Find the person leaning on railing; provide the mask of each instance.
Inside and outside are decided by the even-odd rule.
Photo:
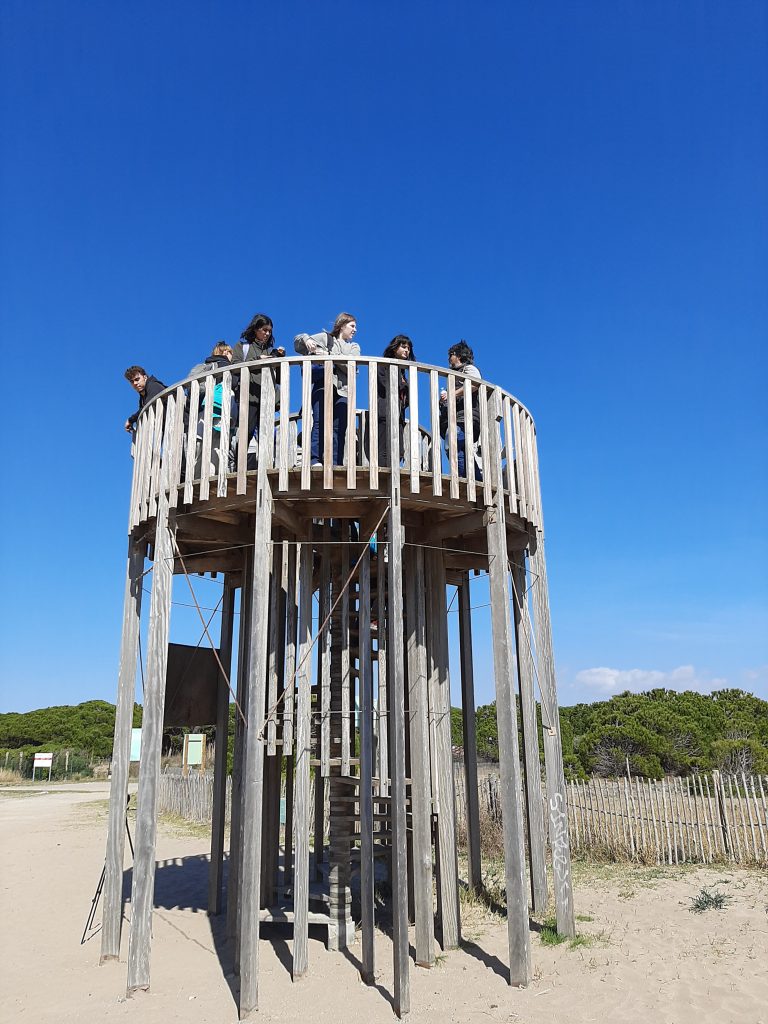
[[[360,346],[352,340],[357,330],[356,319],[351,313],[339,313],[330,332],[323,331],[313,335],[302,333],[295,337],[295,350],[303,355],[325,355],[352,358],[360,355]],[[333,396],[333,464],[342,466],[347,425],[347,367],[342,363],[334,361],[332,378]],[[311,398],[312,410],[311,459],[312,465],[322,465],[322,453],[324,445],[324,411],[325,377],[323,363],[312,364],[312,391]]]
[[[191,377],[206,371],[222,370],[228,368],[233,358],[233,349],[223,341],[219,341],[205,361],[192,367],[187,376]],[[223,382],[220,378],[213,388],[212,411],[212,427],[214,434],[214,441],[212,447],[212,463],[209,473],[218,472],[219,442],[221,427],[223,388]],[[197,425],[196,460],[196,470],[199,475],[204,423],[205,400],[203,396],[200,403],[200,411]],[[233,393],[230,400],[230,424],[237,424],[237,403]],[[228,468],[232,467],[234,456],[230,450],[231,444],[228,440]]]
[[[390,466],[390,440],[388,422],[390,368],[389,364],[378,364],[377,373],[378,458],[380,466]],[[405,410],[409,403],[409,393],[408,380],[404,368],[397,367],[399,420],[399,459],[401,463],[404,457],[404,442]],[[398,334],[389,344],[383,352],[383,358],[409,361],[416,361],[411,339],[407,335]]]
[[[125,370],[124,376],[139,395],[139,402],[137,411],[130,416],[125,422],[125,431],[133,433],[138,416],[146,403],[165,390],[166,385],[153,376],[147,374],[146,370],[142,367],[134,365]]]
[[[463,339],[448,349],[448,364],[451,370],[462,372],[465,376],[478,380],[482,379],[480,372],[474,364],[474,353],[470,346]],[[464,478],[467,474],[467,461],[465,427],[465,408],[462,390],[457,385],[456,404],[457,446],[457,461],[458,475]],[[480,413],[475,388],[471,388],[471,405],[473,429],[473,449],[468,455],[473,464],[476,480],[482,480],[482,473],[476,461],[480,454],[479,438],[480,428]],[[443,390],[440,396],[440,435],[445,439],[448,431],[448,392]]]
[[[276,346],[274,342],[272,318],[263,313],[257,313],[252,318],[233,348],[233,363],[248,362],[285,356],[285,349],[281,346]],[[260,380],[252,379],[249,387],[248,406],[248,433],[249,445],[252,440],[257,440],[260,410]],[[233,375],[233,386],[238,402],[243,400],[239,394],[239,374],[236,370]],[[249,457],[248,468],[255,469],[256,452]],[[279,407],[279,392],[275,393],[275,408]],[[255,379],[257,370],[253,368],[250,372]]]

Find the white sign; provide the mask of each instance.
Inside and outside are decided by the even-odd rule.
[[[131,735],[130,760],[132,762],[136,762],[140,761],[141,747],[141,741],[142,731],[140,727],[138,728],[132,728]]]
[[[33,767],[52,767],[53,753],[51,752],[45,752],[43,753],[39,752],[34,754],[34,763]]]

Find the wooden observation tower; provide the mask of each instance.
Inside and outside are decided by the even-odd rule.
[[[501,389],[431,365],[362,358],[344,360],[349,386],[345,464],[332,465],[332,363],[315,357],[246,363],[187,379],[146,405],[138,420],[129,519],[129,540],[103,906],[102,960],[117,959],[120,945],[126,799],[143,593],[151,578],[128,961],[128,992],[149,988],[157,805],[163,724],[217,725],[208,913],[225,912],[240,982],[240,1018],[258,1008],[259,938],[263,922],[292,924],[294,979],[308,970],[308,924],[325,924],[331,950],[356,941],[350,901],[359,890],[362,979],[374,982],[374,873],[389,872],[394,950],[393,1006],[400,1017],[409,1011],[409,924],[415,924],[415,962],[429,968],[437,946],[457,947],[461,933],[451,732],[447,587],[458,588],[459,660],[467,799],[468,885],[481,888],[470,579],[487,573],[500,758],[510,985],[530,981],[529,907],[545,909],[550,861],[559,932],[574,934],[566,801],[551,635],[535,427],[526,407]],[[223,573],[222,624],[213,692],[189,700],[184,721],[168,721],[169,639],[173,574]],[[310,462],[311,370],[325,362],[324,448],[321,467]],[[223,869],[229,694],[236,694],[236,728],[226,902]],[[248,401],[232,417],[230,397],[239,384],[239,395],[261,397],[257,450],[248,451]],[[458,476],[462,440],[469,454],[478,441],[483,472]],[[404,449],[403,465],[393,469],[379,457],[381,431],[387,431],[389,453]],[[398,373],[405,367],[409,399],[404,427],[398,395]],[[540,704],[546,779],[540,769],[536,700]],[[447,392],[443,422],[447,455],[440,441],[441,394]],[[281,783],[285,779],[285,829],[281,831]],[[239,589],[239,630],[233,627]],[[518,741],[518,701],[524,749]]]

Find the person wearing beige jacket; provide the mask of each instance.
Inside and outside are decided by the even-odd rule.
[[[357,330],[356,318],[351,313],[339,313],[330,332],[323,331],[313,335],[300,334],[295,337],[295,350],[302,355],[328,355],[348,358],[360,355],[360,346],[352,340]],[[342,363],[333,363],[333,465],[343,465],[347,423],[347,367]],[[312,364],[312,390],[311,397],[312,411],[311,456],[312,465],[321,465],[324,442],[324,429],[323,416],[325,384],[324,363]]]

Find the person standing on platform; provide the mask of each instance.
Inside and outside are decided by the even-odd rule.
[[[263,313],[257,313],[253,317],[232,350],[232,363],[249,362],[285,356],[285,349],[281,346],[274,346],[273,323],[270,317]],[[249,387],[248,406],[248,441],[257,440],[260,409],[260,380],[252,380]],[[238,402],[245,401],[245,396],[239,396],[239,373],[236,369],[233,373],[233,387],[237,395]],[[276,392],[275,407],[279,406],[279,396]],[[255,366],[250,372],[255,376],[257,372]],[[255,462],[247,468],[255,468]]]
[[[349,358],[360,356],[360,346],[352,340],[357,330],[356,318],[351,313],[339,313],[330,332],[323,331],[313,335],[300,334],[295,337],[295,350],[303,355],[326,355]],[[347,399],[348,395],[347,368],[344,363],[334,362],[333,367],[332,383],[333,393],[332,407],[333,413],[333,464],[340,467],[343,463],[347,424]],[[312,408],[311,461],[313,466],[322,465],[322,454],[324,446],[324,408],[325,386],[324,363],[312,364],[312,389],[311,398]]]
[[[134,365],[128,368],[124,374],[125,378],[139,395],[139,402],[137,411],[130,416],[125,422],[125,430],[130,433],[134,433],[136,421],[145,404],[166,389],[166,385],[153,376],[147,374],[146,370],[142,367]]]
[[[377,407],[378,429],[378,447],[379,465],[385,467],[390,465],[389,447],[390,443],[388,420],[390,365],[379,363],[377,371]],[[409,387],[405,369],[398,367],[399,449],[399,461],[402,462],[404,455],[404,439],[405,413],[409,400]],[[415,360],[412,341],[408,336],[400,334],[393,338],[383,353],[383,358],[410,361]]]
[[[465,431],[465,406],[462,393],[456,395],[457,452],[458,475],[466,478],[468,458],[474,466],[475,480],[482,481],[482,473],[475,459],[479,455],[480,413],[474,386],[472,390],[471,412],[473,427],[473,450],[467,453]],[[481,380],[481,373],[474,364],[474,353],[470,346],[463,339],[448,349],[448,364],[451,370],[462,372],[466,376],[474,380]],[[448,392],[443,390],[440,396],[440,435],[445,439],[448,431]],[[460,384],[457,380],[457,391]]]

